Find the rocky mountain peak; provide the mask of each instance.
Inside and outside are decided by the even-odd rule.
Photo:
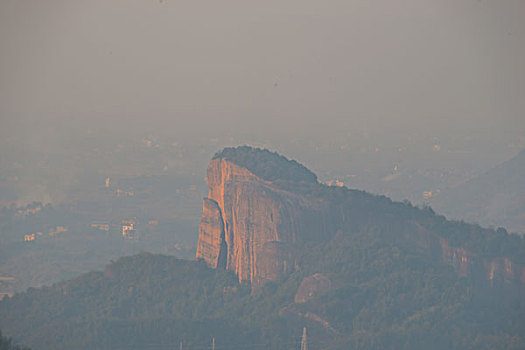
[[[269,151],[244,146],[235,148],[227,148],[220,152],[211,160],[207,170],[208,197],[204,199],[196,257],[205,261],[212,267],[232,270],[238,275],[240,281],[250,281],[255,288],[268,280],[276,280],[284,273],[289,272],[293,266],[291,255],[291,247],[298,235],[310,231],[323,232],[323,217],[327,208],[320,204],[299,194],[288,191],[279,186],[278,182],[307,182],[317,184],[317,177],[303,166],[296,162]]]
[[[501,280],[505,282],[525,281],[525,267],[520,260],[522,243],[519,237],[469,224],[448,221],[430,209],[418,208],[406,203],[394,202],[387,198],[345,188],[326,186],[318,183],[315,174],[296,162],[269,151],[244,146],[235,148],[227,148],[216,154],[209,164],[207,172],[208,197],[204,199],[196,257],[203,260],[211,267],[233,271],[241,281],[249,281],[255,291],[267,281],[275,281],[299,268],[294,255],[301,244],[314,242],[322,244],[350,236],[373,229],[381,234],[384,241],[416,254],[422,254],[434,263],[445,263],[453,266],[460,277],[470,277],[491,282]],[[500,241],[501,251],[495,251],[493,241]],[[502,243],[516,240],[516,244]]]

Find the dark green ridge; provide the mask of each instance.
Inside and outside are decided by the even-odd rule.
[[[213,159],[225,159],[245,168],[260,178],[270,181],[280,180],[289,181],[300,182],[317,183],[317,176],[303,165],[294,160],[290,160],[283,156],[265,149],[255,148],[248,146],[240,146],[238,147],[228,147],[219,152],[214,155]]]

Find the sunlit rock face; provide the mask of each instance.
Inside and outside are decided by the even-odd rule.
[[[241,281],[250,281],[255,288],[269,280],[276,280],[293,268],[292,247],[298,235],[307,235],[311,232],[322,233],[325,228],[322,218],[328,207],[323,203],[308,199],[300,195],[282,189],[270,182],[260,178],[245,168],[227,160],[218,158],[211,161],[207,171],[208,198],[204,199],[203,210],[199,232],[199,239],[196,257],[206,261],[211,267],[222,267],[235,272]]]
[[[464,277],[468,275],[470,271],[471,271],[475,261],[469,252],[462,248],[454,247],[450,247],[447,240],[443,238],[440,238],[440,243],[442,250],[442,260],[453,266],[460,277]]]

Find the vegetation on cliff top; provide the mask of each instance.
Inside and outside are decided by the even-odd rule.
[[[290,160],[283,156],[265,149],[255,148],[249,146],[227,147],[214,155],[213,159],[224,159],[232,162],[240,166],[244,167],[257,176],[268,181],[274,181],[278,180],[285,181],[317,183],[317,176],[303,165],[294,160]]]

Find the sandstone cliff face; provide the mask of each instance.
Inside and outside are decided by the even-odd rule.
[[[517,281],[525,282],[525,266],[512,262],[508,257],[500,257],[486,258],[477,256],[468,251],[463,248],[457,247],[450,247],[446,239],[440,238],[440,242],[442,250],[442,260],[453,266],[460,277],[474,275],[481,279],[490,281],[491,285],[496,281],[510,282]]]
[[[462,247],[455,247],[450,245],[448,240],[426,229],[421,225],[413,221],[412,224],[415,228],[416,235],[412,234],[408,234],[405,239],[409,240],[411,244],[427,252],[429,256],[440,260],[452,266],[456,272],[458,276],[463,277],[471,276],[480,281],[490,281],[491,285],[495,281],[511,282],[518,281],[525,283],[525,266],[512,262],[508,257],[493,257],[479,256]]]
[[[232,270],[238,275],[240,281],[250,281],[255,288],[268,280],[276,280],[284,273],[290,272],[293,266],[292,247],[297,235],[313,230],[321,235],[325,228],[322,220],[328,210],[324,203],[306,199],[302,196],[284,190],[256,176],[245,168],[225,159],[215,159],[210,162],[207,172],[208,198],[204,199],[196,257],[206,261],[210,266]]]

